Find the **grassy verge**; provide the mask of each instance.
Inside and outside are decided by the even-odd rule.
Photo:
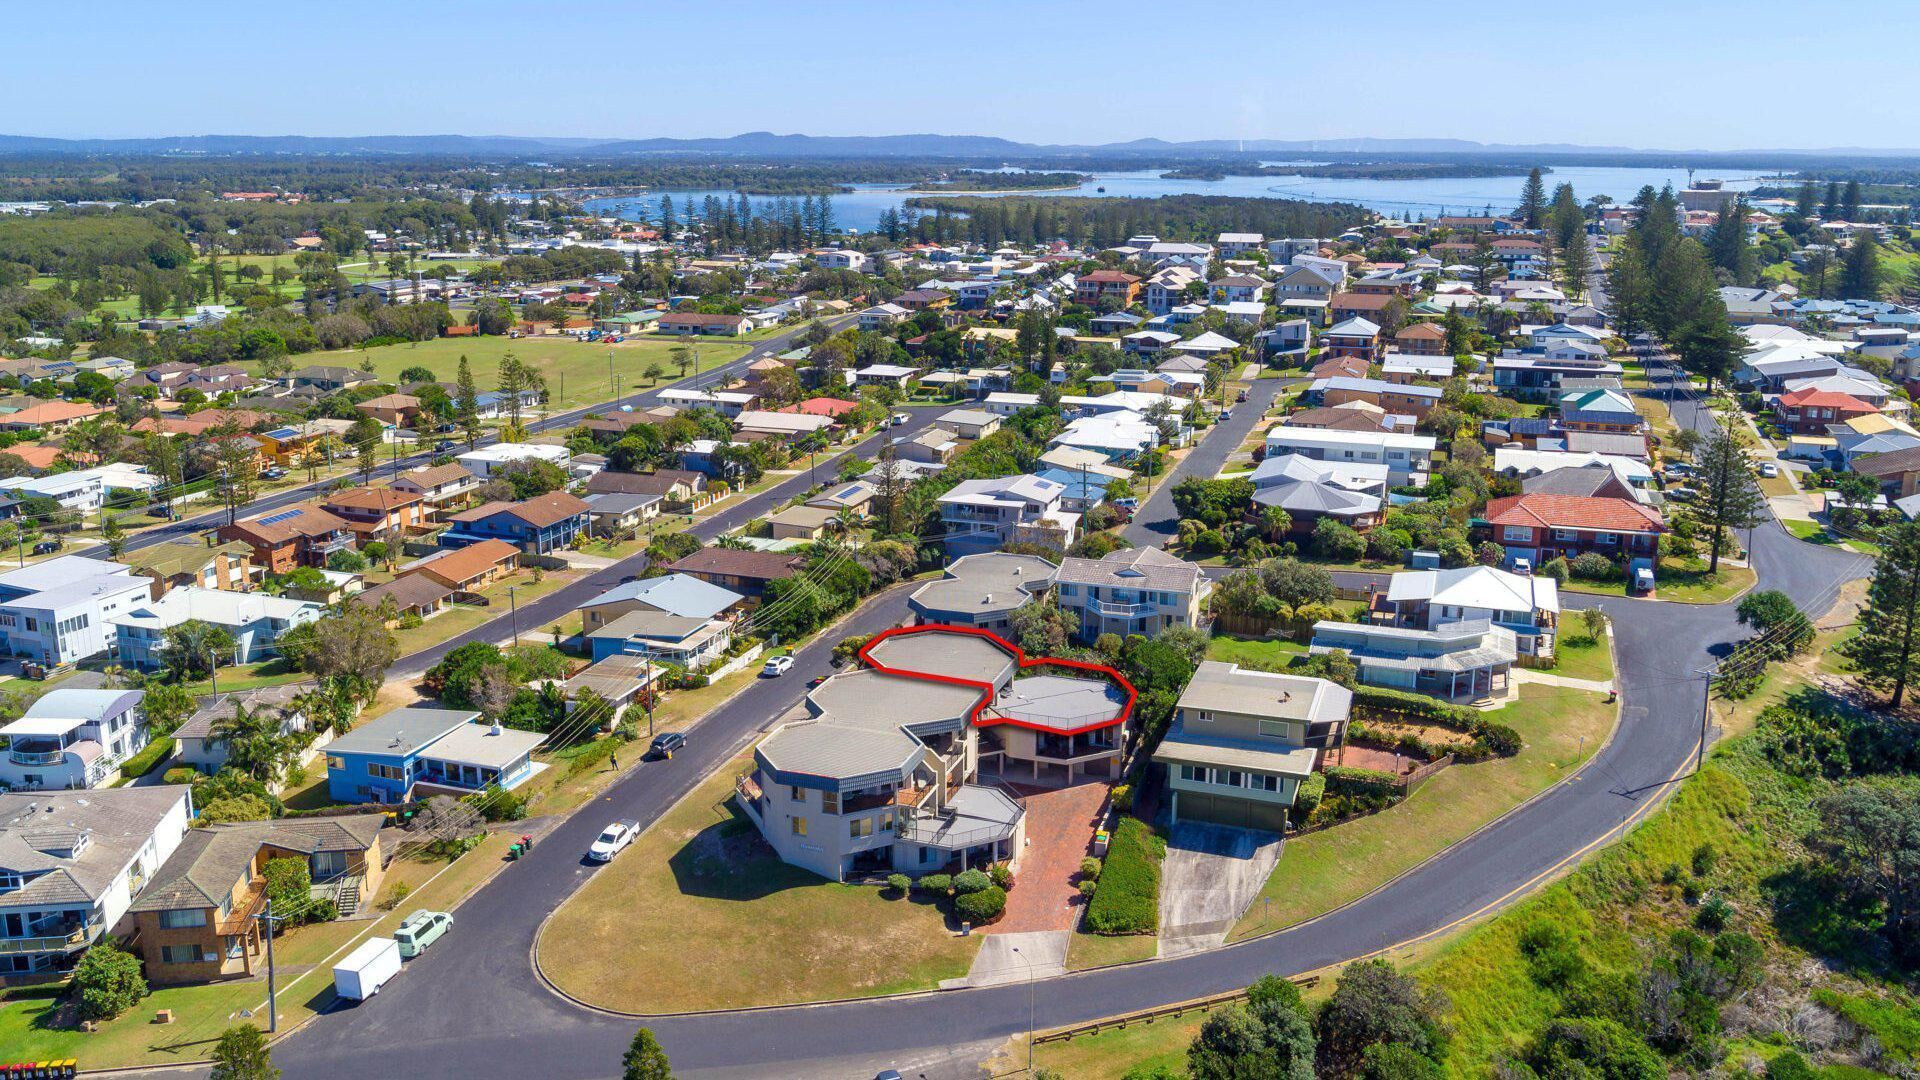
[[[529,602],[558,590],[571,582],[578,575],[546,572],[538,583],[528,574],[516,575],[513,579],[490,586],[486,593],[493,602],[488,606],[453,606],[416,627],[397,630],[394,635],[399,645],[399,656],[409,656],[507,615],[512,607],[519,602]],[[546,626],[520,625],[518,629],[522,640],[549,641]],[[516,588],[513,603],[509,603],[508,584]]]
[[[1450,846],[1568,775],[1599,748],[1615,721],[1616,709],[1596,693],[1534,684],[1521,687],[1518,701],[1488,716],[1519,731],[1526,744],[1520,755],[1445,769],[1407,799],[1386,811],[1289,840],[1273,873],[1256,901],[1228,937],[1234,941],[1302,922],[1366,894]]]
[[[1307,646],[1286,639],[1257,639],[1225,634],[1214,636],[1208,646],[1206,658],[1266,670],[1282,670],[1291,664],[1294,658],[1308,654]]]
[[[1704,562],[1696,560],[1667,560],[1656,571],[1655,598],[1665,601],[1698,604],[1717,604],[1736,598],[1754,585],[1757,577],[1751,568],[1731,565],[1723,562],[1717,573],[1707,574]],[[1628,585],[1624,580],[1601,582],[1572,579],[1561,587],[1564,591],[1597,595],[1628,596]]]
[[[539,935],[538,958],[545,975],[566,992],[600,1007],[640,1013],[803,1002],[932,988],[941,979],[964,975],[979,944],[953,934],[933,905],[886,898],[881,889],[832,883],[781,861],[730,803],[733,780],[752,760],[742,757],[714,774],[640,838],[630,851],[595,873],[555,914]]]
[[[1083,970],[1151,959],[1157,955],[1158,937],[1153,935],[1105,936],[1076,931],[1070,940],[1066,963],[1067,970]]]
[[[1574,678],[1599,681],[1610,680],[1614,677],[1614,667],[1608,639],[1609,635],[1604,634],[1598,641],[1585,637],[1583,631],[1578,634],[1560,637],[1556,647],[1556,666],[1551,670],[1553,674]]]

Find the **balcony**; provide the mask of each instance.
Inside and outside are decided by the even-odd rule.
[[[900,796],[913,794],[909,789],[892,789],[878,792],[866,791],[855,794],[843,795],[840,805],[842,814],[862,812],[896,805]]]
[[[35,751],[11,750],[8,758],[13,764],[31,767],[55,766],[62,763],[66,753],[60,750],[43,752]]]
[[[244,904],[238,905],[215,925],[215,932],[222,935],[237,935],[246,933],[252,926],[253,920],[264,911],[267,898],[264,878],[256,876],[248,885],[250,897]]]
[[[1117,603],[1090,597],[1087,602],[1087,609],[1105,617],[1120,618],[1135,618],[1153,615],[1157,610],[1157,606],[1149,603]]]
[[[1042,738],[1036,742],[1035,751],[1037,757],[1050,760],[1069,761],[1110,755],[1116,752],[1117,746],[1112,743],[1100,743],[1076,738],[1072,740]]]
[[[54,933],[25,937],[0,937],[0,956],[53,952],[71,952],[83,949],[92,943],[98,924],[67,922],[50,928]]]

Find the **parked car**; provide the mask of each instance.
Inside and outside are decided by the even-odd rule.
[[[1245,403],[1248,399],[1248,391],[1242,388],[1237,394],[1235,399],[1236,403]]]
[[[1232,417],[1232,413],[1231,409],[1222,409],[1219,414],[1219,419],[1222,421],[1230,420]]]
[[[1779,469],[1776,463],[1771,461],[1761,462],[1758,468],[1759,475],[1764,478],[1774,478],[1779,476]]]
[[[456,444],[452,440],[442,439],[435,444],[435,453],[447,453],[453,450]]]
[[[776,677],[783,675],[794,666],[794,661],[791,655],[783,655],[769,658],[763,668],[762,675]]]
[[[684,734],[679,732],[670,732],[657,735],[650,745],[649,752],[650,756],[666,759],[671,757],[673,753],[685,747],[686,743],[686,738]]]
[[[410,959],[425,951],[427,947],[452,928],[454,918],[448,913],[423,910],[412,912],[394,932],[393,937],[398,946],[402,958]]]
[[[1521,557],[1517,557],[1512,560],[1512,572],[1518,575],[1529,575],[1533,572],[1533,567],[1530,559]]]
[[[1664,495],[1670,500],[1684,502],[1691,502],[1698,498],[1698,493],[1694,488],[1683,486],[1676,486],[1665,489]]]
[[[31,554],[38,555],[52,554],[60,550],[63,542],[58,539],[48,539],[35,544]]]
[[[627,820],[610,823],[590,846],[587,853],[589,858],[597,862],[609,862],[622,850],[631,844],[638,835],[639,825],[638,821]]]
[[[272,466],[260,472],[260,478],[268,480],[276,480],[284,477],[289,473],[285,468],[278,466]]]
[[[891,426],[900,426],[909,423],[911,418],[910,415],[904,412],[892,414],[891,421]]]

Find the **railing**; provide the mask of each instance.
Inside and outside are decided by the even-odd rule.
[[[236,935],[246,933],[252,922],[265,908],[267,897],[264,887],[264,878],[256,877],[249,884],[249,890],[257,890],[252,892],[251,899],[241,906],[236,908],[216,924],[215,932],[222,935]]]
[[[1111,617],[1128,618],[1154,614],[1157,609],[1156,605],[1147,603],[1134,603],[1126,604],[1114,603],[1091,597],[1086,604],[1089,609],[1099,614]]]
[[[897,791],[888,791],[883,793],[867,793],[843,797],[841,803],[841,814],[856,813],[895,805]]]
[[[997,824],[976,827],[959,832],[944,829],[942,819],[930,816],[911,819],[896,826],[896,837],[903,841],[951,850],[958,850],[1007,838],[1012,834],[1014,826]]]
[[[55,934],[30,937],[0,937],[0,955],[14,955],[26,953],[63,952],[86,946],[91,942],[95,926],[90,924],[80,924],[69,930]]]
[[[9,753],[10,761],[15,764],[26,766],[48,766],[60,764],[65,756],[65,751],[39,752],[14,750]]]
[[[1036,743],[1036,755],[1045,758],[1064,760],[1115,753],[1118,746],[1111,744],[1104,745],[1089,743],[1084,743],[1077,746],[1070,745],[1063,747]]]

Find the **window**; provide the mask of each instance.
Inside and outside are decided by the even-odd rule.
[[[175,929],[202,927],[208,923],[205,909],[184,909],[182,910],[167,910],[160,913],[160,924],[162,928]]]
[[[805,804],[806,800],[806,789],[798,786],[790,786],[790,800],[795,803]]]
[[[840,810],[840,797],[837,791],[822,791],[821,796],[821,807],[824,814],[838,814]]]
[[[1210,711],[1201,710],[1196,713],[1196,719],[1201,722],[1212,722],[1212,717]]]
[[[808,826],[806,817],[802,816],[794,816],[790,818],[791,831],[793,835],[803,837],[807,835]]]
[[[1503,539],[1512,542],[1531,542],[1533,535],[1532,527],[1520,526],[1504,526],[1502,533]]]
[[[1291,726],[1284,722],[1271,720],[1260,720],[1258,726],[1258,733],[1262,736],[1276,738],[1288,738]]]
[[[1578,540],[1578,531],[1572,529],[1556,528],[1553,531],[1553,535],[1556,540],[1570,542]]]
[[[370,763],[367,767],[369,775],[378,778],[401,782],[406,780],[405,768]]]
[[[161,950],[161,958],[164,963],[175,964],[187,964],[200,962],[201,954],[198,945],[162,945]]]
[[[1278,777],[1271,775],[1251,775],[1249,786],[1257,790],[1262,790],[1268,792],[1276,792],[1278,788]]]
[[[1610,532],[1600,532],[1595,534],[1595,543],[1601,545],[1614,545],[1619,542],[1619,538],[1617,534]]]
[[[856,839],[871,836],[874,831],[874,819],[870,817],[853,818],[849,822],[849,836]]]
[[[1244,786],[1243,781],[1244,774],[1236,770],[1228,770],[1225,775],[1225,786],[1236,787]]]

